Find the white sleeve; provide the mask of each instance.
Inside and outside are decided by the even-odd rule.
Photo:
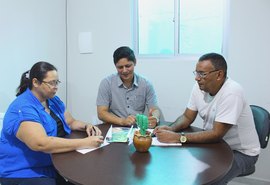
[[[198,111],[198,109],[196,103],[197,91],[198,87],[197,84],[194,84],[191,94],[189,100],[187,107],[189,109],[194,111]]]
[[[244,106],[244,102],[241,96],[235,94],[231,94],[227,96],[220,99],[220,100],[217,104],[217,112],[216,116],[215,121],[224,123],[231,124],[235,125],[237,122],[242,111]]]

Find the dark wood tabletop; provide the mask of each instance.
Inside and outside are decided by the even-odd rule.
[[[126,143],[112,143],[106,146],[85,154],[80,153],[75,151],[57,154],[52,154],[53,164],[60,174],[71,182],[76,184],[91,185],[156,185],[160,184],[169,185],[175,185],[179,184],[184,185],[195,184],[193,185],[211,184],[223,177],[227,173],[231,166],[233,158],[233,154],[228,144],[223,142],[212,144],[184,144],[181,146],[167,146],[165,147],[151,146],[148,153],[142,153],[136,152],[133,144],[129,145]],[[70,138],[81,138],[87,135],[83,132],[72,132]],[[101,124],[99,127],[105,136],[111,124]],[[191,127],[186,131],[192,132],[200,130],[195,127]]]

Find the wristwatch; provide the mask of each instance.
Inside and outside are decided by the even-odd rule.
[[[154,117],[156,119],[157,123],[158,124],[160,120],[159,119],[157,116],[151,116]]]
[[[184,143],[187,142],[187,137],[186,137],[184,132],[181,132],[180,137],[179,141],[180,139],[180,143]]]

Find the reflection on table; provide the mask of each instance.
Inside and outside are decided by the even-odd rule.
[[[152,185],[163,184],[170,185],[181,184],[185,185],[194,184],[211,184],[224,176],[230,168],[232,163],[233,154],[230,148],[225,142],[213,144],[185,144],[175,147],[163,147],[151,146],[148,153],[140,153],[136,152],[133,144],[129,145],[125,143],[112,143],[106,146],[86,154],[82,154],[75,151],[52,155],[53,162],[59,173],[71,182],[76,184],[93,185],[103,185],[107,184],[112,185]],[[82,132],[74,132],[69,136],[72,138],[79,138],[87,136]],[[111,124],[103,124],[98,126],[102,130],[104,137]],[[199,129],[191,126],[187,131],[192,132]]]

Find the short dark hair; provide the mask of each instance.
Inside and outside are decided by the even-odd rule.
[[[18,96],[24,92],[27,88],[32,89],[32,81],[35,77],[39,82],[42,82],[45,77],[46,79],[47,72],[49,71],[53,71],[53,70],[57,71],[56,67],[55,67],[51,64],[47,62],[41,61],[36,63],[35,63],[30,70],[27,71],[22,74],[19,87],[17,88],[17,92],[16,96]]]
[[[136,63],[136,58],[134,53],[133,50],[126,46],[121,46],[123,47],[120,47],[114,51],[113,56],[114,64],[116,65],[119,60],[123,58],[125,58],[129,61],[131,61],[135,63]]]
[[[203,55],[199,58],[199,62],[201,61],[210,60],[212,65],[214,66],[215,70],[223,70],[224,72],[225,78],[227,75],[227,63],[225,59],[222,55],[215,53],[208,53]]]

